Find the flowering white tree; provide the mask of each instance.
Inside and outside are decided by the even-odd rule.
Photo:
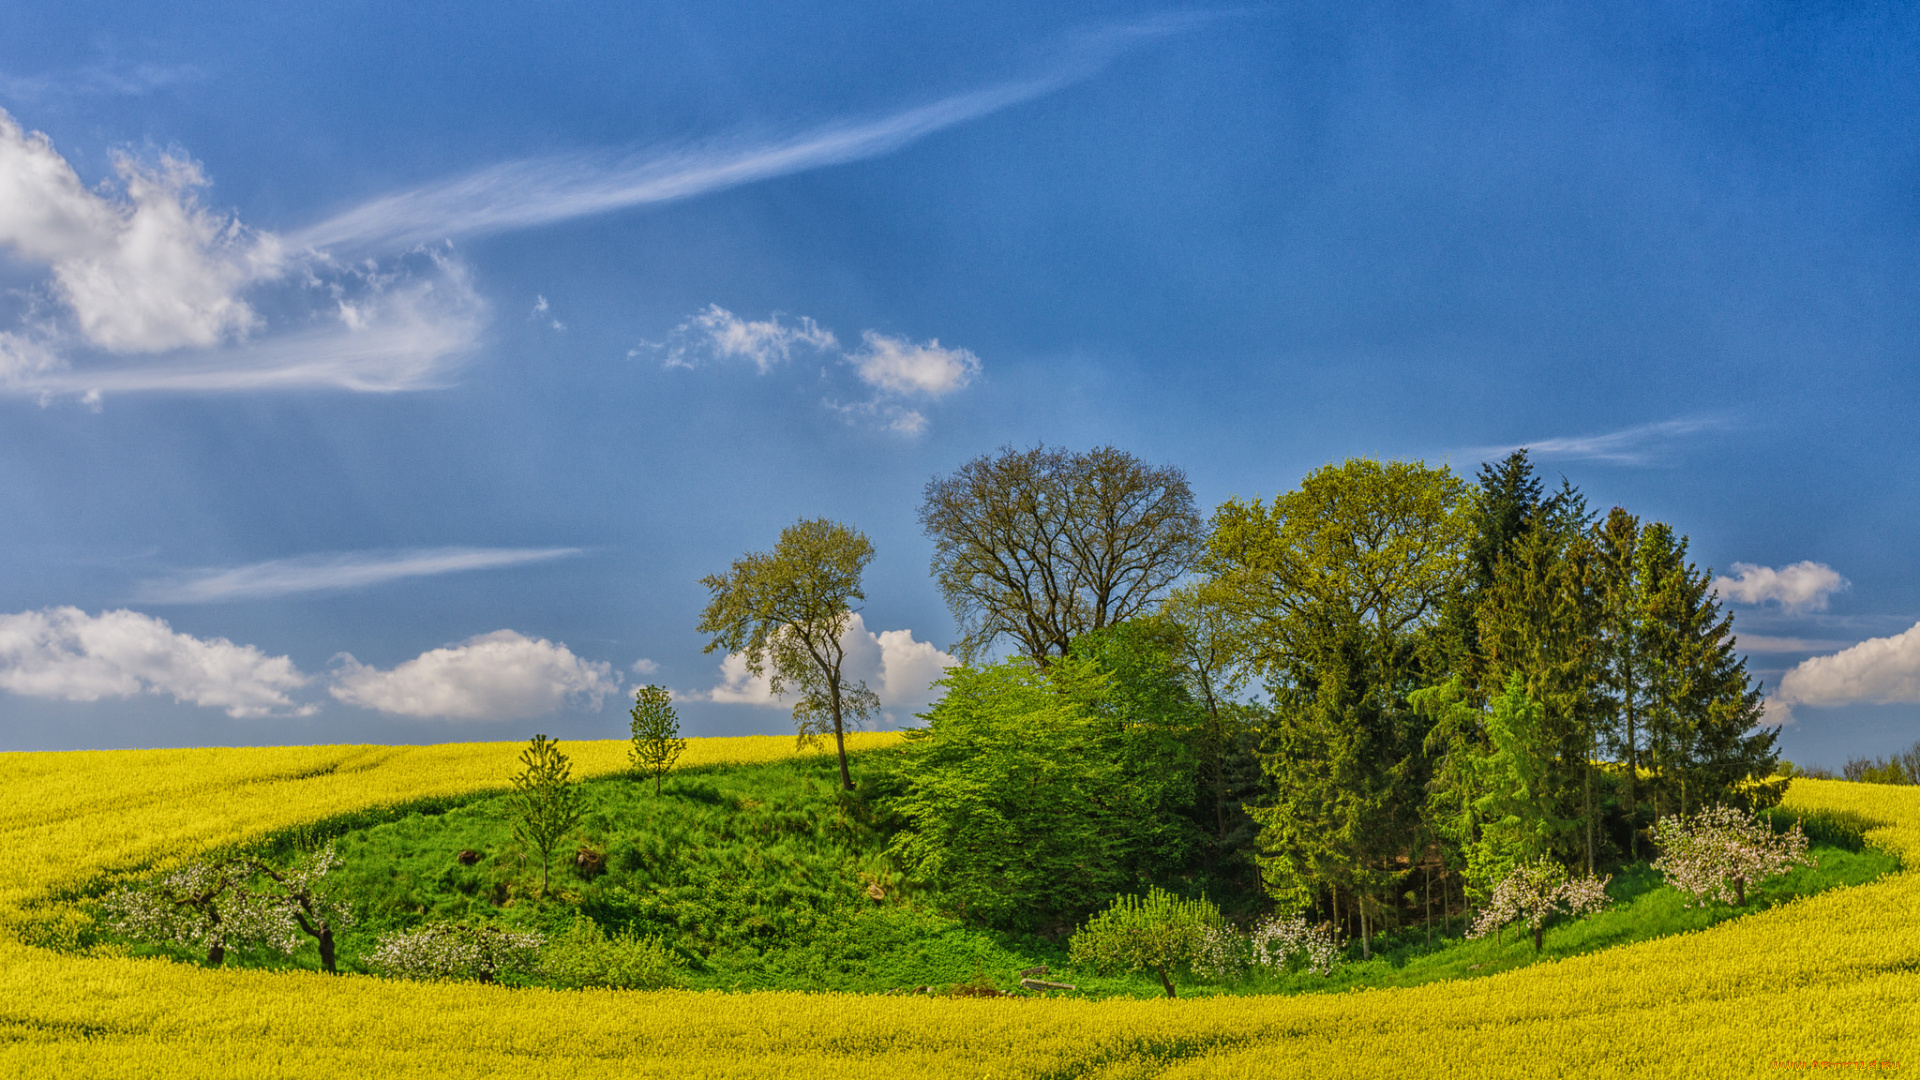
[[[1690,904],[1702,905],[1713,899],[1744,906],[1746,888],[1800,865],[1815,865],[1807,853],[1808,841],[1797,822],[1787,833],[1775,833],[1769,823],[1743,810],[1718,805],[1691,816],[1667,816],[1656,823],[1655,839],[1663,854],[1653,865],[1667,881],[1691,896]]]
[[[434,923],[412,930],[383,935],[363,960],[375,973],[390,977],[430,980],[443,979],[470,979],[489,983],[502,973],[537,974],[541,969],[539,953],[546,940],[539,932],[508,929],[494,926]]]
[[[1270,917],[1258,924],[1250,936],[1252,961],[1256,966],[1277,972],[1284,970],[1296,957],[1306,969],[1323,976],[1330,975],[1344,949],[1332,924],[1310,925],[1304,915],[1298,914],[1287,920]]]
[[[331,844],[282,868],[248,855],[197,861],[149,881],[119,888],[103,899],[109,927],[128,938],[206,949],[210,966],[222,965],[228,947],[264,946],[286,954],[294,953],[308,936],[318,941],[322,966],[328,972],[335,971],[334,932],[353,921],[350,903],[333,898],[324,887],[327,873],[341,863]]]
[[[196,861],[145,882],[119,887],[102,900],[107,927],[131,939],[206,950],[208,965],[221,966],[228,948],[266,944],[278,948],[299,942],[299,932],[264,890],[252,887],[253,870],[244,860]]]
[[[336,972],[335,932],[354,921],[351,902],[333,895],[326,887],[326,875],[343,862],[330,842],[319,850],[297,858],[287,868],[277,868],[264,862],[252,862],[253,871],[278,887],[267,898],[276,907],[278,919],[316,941],[323,971]],[[290,953],[298,946],[298,935],[283,935],[279,940],[292,942],[281,950]]]
[[[1551,916],[1562,911],[1575,918],[1604,909],[1609,903],[1605,888],[1610,879],[1589,877],[1569,880],[1565,869],[1552,861],[1544,859],[1518,865],[1497,883],[1487,905],[1468,932],[1468,937],[1477,938],[1517,921],[1526,923],[1532,931],[1536,953],[1543,948],[1543,926]]]

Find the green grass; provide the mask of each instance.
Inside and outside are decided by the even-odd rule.
[[[583,784],[587,814],[578,836],[553,856],[550,887],[542,893],[538,856],[514,841],[503,795],[493,793],[393,810],[294,831],[265,845],[286,852],[295,844],[333,837],[345,863],[334,875],[361,918],[340,936],[342,970],[359,970],[358,958],[383,933],[435,920],[487,920],[559,934],[582,912],[609,930],[657,934],[678,953],[691,988],[879,991],[988,985],[1010,990],[1024,969],[1043,965],[1090,996],[1161,996],[1152,975],[1104,976],[1072,969],[1064,941],[1006,935],[974,927],[940,913],[937,900],[902,879],[886,855],[885,823],[861,797],[840,792],[836,764],[827,756],[764,764],[703,767],[670,775],[658,796],[651,781],[615,775]],[[1706,926],[1835,886],[1865,883],[1898,867],[1893,857],[1864,846],[1851,822],[1807,822],[1818,863],[1752,889],[1744,909],[1718,904],[1692,909],[1643,864],[1615,874],[1610,910],[1578,922],[1548,926],[1539,956],[1528,935],[1509,930],[1503,942],[1463,940],[1459,918],[1430,944],[1418,926],[1375,941],[1375,958],[1361,963],[1355,942],[1346,963],[1325,979],[1306,973],[1222,983],[1181,980],[1182,995],[1315,992],[1468,978]],[[315,967],[312,947],[290,959],[270,953],[230,952],[228,963],[266,967]],[[181,950],[135,945],[134,953],[197,960]]]

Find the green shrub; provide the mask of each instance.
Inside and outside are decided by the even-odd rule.
[[[1176,996],[1172,976],[1204,958],[1226,924],[1218,909],[1210,901],[1178,899],[1157,888],[1150,888],[1146,897],[1121,896],[1106,910],[1094,916],[1072,939],[1070,949],[1073,960],[1099,970],[1151,971],[1157,975],[1168,997]]]
[[[627,930],[609,937],[596,922],[583,916],[576,918],[568,930],[550,942],[543,953],[543,969],[551,985],[564,988],[597,987],[650,990],[682,986],[680,959],[655,936],[641,937]]]

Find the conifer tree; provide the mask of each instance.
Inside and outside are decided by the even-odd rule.
[[[1777,730],[1754,730],[1762,715],[1761,692],[1747,675],[1744,659],[1736,653],[1731,616],[1722,613],[1708,572],[1698,571],[1686,561],[1687,541],[1662,522],[1644,528],[1636,555],[1642,628],[1646,732],[1650,790],[1655,815],[1684,814],[1718,802],[1764,807],[1777,802],[1785,786],[1772,778],[1777,764]]]

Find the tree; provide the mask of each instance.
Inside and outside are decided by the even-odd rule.
[[[1687,540],[1662,522],[1643,528],[1636,557],[1637,590],[1640,598],[1642,694],[1647,783],[1656,817],[1721,802],[1763,808],[1779,802],[1786,780],[1777,777],[1776,729],[1754,730],[1764,715],[1759,687],[1747,676],[1744,658],[1737,654],[1731,616],[1722,614],[1707,571],[1698,571],[1686,561]]]
[[[1813,863],[1807,853],[1808,841],[1797,822],[1784,834],[1776,834],[1768,822],[1743,809],[1716,805],[1694,815],[1671,815],[1658,820],[1654,837],[1663,854],[1653,865],[1671,884],[1690,895],[1693,903],[1704,905],[1710,898],[1743,906],[1748,885],[1756,885],[1795,866]]]
[[[1260,863],[1268,890],[1285,907],[1299,911],[1324,888],[1332,905],[1343,887],[1357,901],[1363,953],[1369,955],[1375,894],[1396,875],[1422,801],[1425,763],[1421,750],[1428,724],[1406,699],[1446,662],[1436,629],[1440,611],[1461,586],[1471,525],[1466,486],[1445,467],[1356,459],[1314,471],[1297,490],[1267,504],[1229,500],[1216,512],[1203,566],[1230,617],[1246,627],[1246,662],[1265,679],[1275,716],[1262,759],[1275,791],[1273,805],[1249,811],[1262,826]]]
[[[1430,753],[1443,746],[1445,758],[1436,768],[1430,786],[1437,830],[1456,841],[1465,853],[1468,880],[1486,897],[1519,866],[1532,864],[1548,856],[1555,840],[1574,823],[1556,816],[1546,788],[1551,778],[1553,747],[1544,737],[1544,709],[1530,697],[1517,671],[1484,711],[1467,706],[1459,679],[1409,695],[1414,706],[1436,720],[1426,742]]]
[[[1642,693],[1645,678],[1644,657],[1647,636],[1639,594],[1636,562],[1641,536],[1640,521],[1622,507],[1614,507],[1594,533],[1599,596],[1597,656],[1604,706],[1610,713],[1609,740],[1616,759],[1625,767],[1625,811],[1630,829],[1629,856],[1634,862],[1639,860]]]
[[[1567,830],[1555,845],[1569,861],[1583,854],[1589,876],[1598,862],[1597,760],[1608,713],[1601,700],[1599,658],[1600,600],[1594,583],[1596,562],[1584,497],[1564,482],[1562,489],[1542,505],[1527,529],[1497,563],[1492,581],[1482,592],[1476,614],[1481,655],[1482,691],[1490,695],[1519,676],[1527,698],[1541,708],[1536,734],[1546,768],[1532,792],[1551,815],[1579,825],[1579,831]]]
[[[228,948],[285,943],[289,927],[281,909],[254,882],[250,862],[240,858],[196,860],[146,882],[120,887],[102,900],[109,927],[130,938],[206,950],[208,966],[221,967]]]
[[[559,750],[558,742],[537,733],[521,755],[522,771],[512,779],[513,791],[508,800],[515,837],[538,851],[542,861],[542,894],[548,889],[550,856],[567,834],[577,826],[584,812],[578,787],[571,779],[570,759]]]
[[[283,869],[261,861],[251,861],[251,869],[277,885],[277,894],[269,899],[302,933],[315,940],[323,970],[336,973],[336,932],[352,924],[354,913],[350,901],[332,894],[325,880],[330,871],[343,863],[330,842],[320,849],[299,857]]]
[[[1231,698],[1243,690],[1251,674],[1246,662],[1245,628],[1231,617],[1222,601],[1201,585],[1192,585],[1175,591],[1162,606],[1157,617],[1175,628],[1170,641],[1191,698],[1205,711],[1199,748],[1204,781],[1214,818],[1216,855],[1224,859],[1248,838],[1251,821],[1240,808],[1261,789],[1258,757],[1252,750],[1257,741],[1257,711]]]
[[[1110,908],[1092,917],[1070,942],[1070,954],[1075,963],[1084,963],[1098,970],[1152,971],[1157,975],[1169,999],[1177,996],[1172,976],[1193,964],[1211,936],[1224,928],[1224,920],[1216,907],[1204,899],[1192,900],[1178,899],[1157,888],[1150,888],[1144,898],[1128,895],[1117,897]]]
[[[1067,653],[1074,638],[1146,611],[1191,565],[1201,546],[1201,525],[1184,472],[1174,467],[1150,467],[1132,455],[1107,445],[1082,454],[1041,446],[1024,452],[1005,447],[996,455],[984,455],[927,484],[919,520],[936,545],[931,570],[963,635],[954,648],[962,659],[973,660],[1002,635],[1014,640],[1023,654],[1042,666]]]
[[[1570,880],[1564,867],[1547,859],[1515,865],[1495,886],[1487,906],[1468,932],[1469,937],[1477,938],[1516,921],[1523,922],[1531,929],[1536,954],[1543,948],[1543,928],[1549,918],[1562,911],[1574,919],[1604,909],[1610,903],[1604,889],[1611,878],[1588,877]]]
[[[303,934],[316,940],[323,970],[336,972],[335,931],[352,923],[352,905],[332,895],[326,886],[325,876],[341,862],[330,843],[282,868],[248,853],[198,861],[144,883],[120,888],[104,899],[109,925],[129,938],[206,949],[209,966],[221,966],[228,948],[264,946],[289,955],[299,949]]]
[[[686,740],[680,737],[677,713],[671,705],[671,693],[662,686],[648,685],[636,689],[635,703],[632,709],[630,758],[634,767],[656,777],[656,795],[660,793],[664,775],[669,772],[685,748]]]
[[[1018,658],[983,668],[965,664],[947,669],[944,694],[927,714],[927,728],[910,732],[898,767],[903,789],[892,806],[906,823],[891,843],[893,855],[964,915],[984,923],[1018,929],[1037,929],[1082,916],[1132,882],[1168,870],[1162,859],[1181,854],[1181,804],[1166,805],[1181,792],[1180,778],[1133,770],[1161,747],[1157,736],[1116,717],[1114,675],[1086,656],[1067,655],[1043,671]],[[1143,739],[1145,748],[1129,747],[1129,739]]]
[[[853,614],[851,602],[864,599],[860,578],[875,551],[867,537],[851,527],[824,519],[803,520],[783,531],[772,553],[749,553],[734,561],[729,573],[700,579],[711,595],[697,630],[713,636],[703,651],[743,655],[750,674],[767,677],[772,693],[781,694],[792,688],[801,694],[793,713],[801,741],[831,733],[835,740],[843,789],[853,789],[845,748],[846,726],[879,710],[879,699],[862,681],[850,682],[844,677],[845,635]]]

